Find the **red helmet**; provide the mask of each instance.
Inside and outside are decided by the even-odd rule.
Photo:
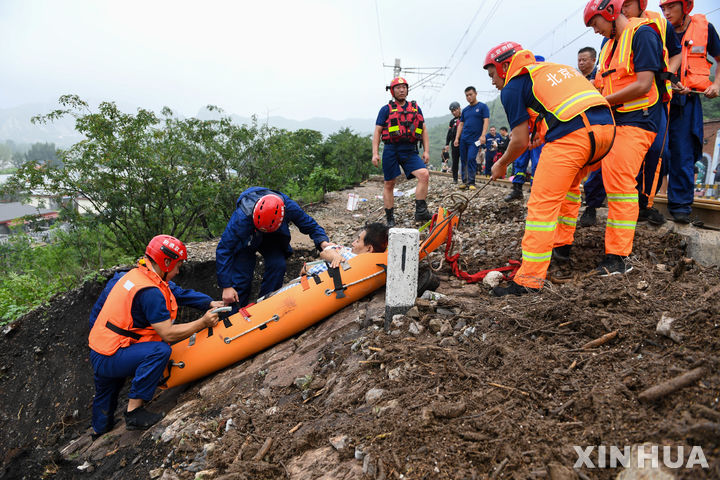
[[[407,81],[402,77],[397,77],[393,79],[388,87],[386,87],[386,90],[390,90],[391,94],[393,94],[393,88],[396,86],[404,84],[408,89],[409,91],[409,85]]]
[[[610,22],[615,21],[621,13],[621,10],[625,0],[590,0],[587,4],[584,11],[584,18],[585,24],[589,27],[590,20],[597,15],[601,15],[606,20]]]
[[[682,3],[683,8],[683,12],[685,15],[689,14],[692,10],[694,6],[694,0],[660,0],[659,7],[673,3]]]
[[[267,194],[260,198],[256,203],[253,212],[253,221],[256,228],[265,233],[270,233],[276,231],[280,226],[284,218],[285,210],[284,200],[279,196],[275,194]]]
[[[504,42],[493,48],[487,53],[484,64],[484,69],[487,69],[490,65],[494,65],[499,76],[504,79],[506,78],[507,68],[502,66],[504,64],[508,64],[512,57],[518,52],[524,48],[518,43],[510,41],[508,42]]]
[[[181,241],[174,237],[169,235],[157,235],[149,242],[146,248],[145,255],[152,259],[159,267],[164,272],[168,272],[172,270],[180,260],[187,260],[187,253],[185,245]]]

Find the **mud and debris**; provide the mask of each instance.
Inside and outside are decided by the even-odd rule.
[[[88,427],[93,386],[87,346],[88,314],[105,281],[92,281],[51,301],[0,332],[0,444],[3,453],[1,479],[135,478],[170,479],[448,479],[615,478],[623,468],[573,468],[578,460],[577,447],[597,446],[590,458],[597,462],[597,447],[656,445],[682,447],[687,461],[693,446],[700,446],[708,468],[661,468],[673,478],[720,478],[720,317],[718,311],[720,272],[687,259],[684,241],[668,229],[638,225],[631,273],[623,277],[602,278],[588,274],[603,257],[604,221],[597,226],[578,230],[569,266],[552,269],[545,289],[539,294],[493,298],[482,283],[468,284],[454,277],[438,251],[428,259],[441,281],[436,293],[417,300],[416,307],[384,329],[384,289],[380,290],[277,346],[193,384],[159,392],[148,408],[167,413],[165,419],[147,432],[126,431],[121,420],[113,431],[93,441]],[[454,251],[461,251],[461,268],[471,273],[519,260],[525,213],[522,202],[503,203],[507,189],[492,185],[465,205]],[[382,182],[375,178],[356,188],[326,195],[326,202],[307,209],[338,243],[349,244],[366,221],[382,219]],[[192,260],[178,283],[216,296],[213,243],[188,246]],[[461,201],[447,177],[432,176],[430,208]],[[315,259],[309,240],[298,234],[287,277],[294,278],[303,261]],[[693,381],[644,403],[639,400],[640,393],[693,371]],[[413,197],[397,197],[397,226],[412,226]],[[357,211],[344,210],[351,191],[366,199]],[[415,185],[407,181],[398,185],[403,192]],[[182,312],[183,319],[194,319],[197,312]],[[657,330],[664,317],[670,329]]]

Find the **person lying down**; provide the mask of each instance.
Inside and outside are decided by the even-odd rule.
[[[382,223],[377,222],[368,224],[360,231],[350,247],[333,244],[325,247],[323,251],[319,253],[321,260],[306,263],[301,270],[299,274],[311,276],[316,275],[328,270],[329,267],[336,268],[342,263],[364,253],[378,253],[383,252],[387,249],[388,239],[388,227]],[[300,283],[300,279],[297,278],[280,289],[265,296],[258,299],[258,302],[288,289]]]

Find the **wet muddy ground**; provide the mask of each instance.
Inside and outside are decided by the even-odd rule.
[[[692,446],[700,446],[709,467],[671,470],[679,478],[720,478],[720,378],[718,374],[720,273],[686,259],[683,239],[665,229],[638,225],[632,272],[624,277],[602,278],[586,274],[602,259],[604,224],[596,226],[578,230],[570,267],[552,267],[550,279],[542,293],[496,299],[482,283],[470,285],[454,277],[438,252],[429,258],[441,281],[437,291],[447,296],[436,300],[421,300],[406,316],[395,319],[389,332],[383,331],[384,290],[350,306],[324,322],[250,360],[194,384],[159,393],[150,406],[169,415],[158,426],[146,432],[126,432],[123,425],[92,443],[88,433],[89,411],[93,393],[91,368],[87,359],[87,318],[103,282],[90,282],[16,322],[0,334],[0,443],[3,453],[2,478],[161,478],[166,479],[349,478],[614,478],[622,469],[571,469],[579,458],[573,446],[630,446],[646,443],[682,447],[687,461]],[[470,272],[502,266],[510,259],[520,259],[524,205],[501,201],[508,189],[491,186],[466,204],[456,239],[462,268]],[[381,182],[371,181],[355,189],[366,201],[356,213],[344,210],[348,191],[329,194],[326,203],[308,208],[336,242],[349,244],[364,221],[382,217]],[[199,244],[189,251],[197,260],[177,283],[216,295],[212,244]],[[652,402],[638,400],[645,389],[696,368],[703,368],[698,381]],[[431,207],[464,204],[446,177],[433,177]],[[289,280],[303,261],[314,257],[305,238],[293,238],[298,250],[288,271]],[[411,227],[412,199],[398,196],[398,219]],[[675,319],[666,337],[656,331],[662,317]],[[610,333],[612,338],[600,346],[583,348],[589,342]],[[406,181],[398,187],[405,191],[414,185]]]

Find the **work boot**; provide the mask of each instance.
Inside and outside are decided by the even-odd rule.
[[[689,214],[688,213],[680,212],[671,212],[673,219],[675,223],[684,224],[689,224],[690,222]]]
[[[507,287],[502,287],[498,286],[493,288],[491,291],[491,295],[496,297],[500,297],[505,296],[510,294],[519,296],[524,294],[531,293],[536,293],[540,291],[540,289],[526,287],[520,285],[513,281],[511,281]]]
[[[458,189],[463,190],[468,188],[468,185],[464,183],[461,184],[457,186]]]
[[[518,183],[513,183],[511,192],[508,195],[504,197],[504,201],[509,202],[513,200],[522,200],[524,197],[523,192],[523,188],[522,184]]]
[[[124,412],[125,421],[127,430],[145,430],[152,426],[163,418],[162,414],[150,412],[143,407],[139,407],[129,412]]]
[[[567,244],[569,245],[564,245],[553,248],[552,253],[552,257],[553,259],[563,263],[566,263],[570,261],[571,244]]]
[[[415,221],[426,222],[432,219],[432,215],[430,213],[427,208],[426,200],[416,200]]]
[[[582,227],[594,226],[597,222],[596,213],[596,208],[594,207],[587,206],[585,210],[580,218],[577,223],[577,226]]]
[[[658,226],[664,224],[666,221],[665,217],[656,209],[653,207],[649,208],[642,208],[639,210],[638,219],[637,221],[640,222],[648,221],[650,224]]]
[[[386,223],[388,228],[391,228],[395,226],[394,212],[394,208],[389,208],[391,209],[385,209],[386,217]]]
[[[611,254],[606,254],[604,259],[596,269],[599,275],[604,277],[608,276],[624,274],[628,273],[634,269],[628,261],[628,257],[623,257],[619,255]]]
[[[475,184],[470,184],[469,186],[468,184],[468,189],[471,190],[476,190],[476,188]]]

